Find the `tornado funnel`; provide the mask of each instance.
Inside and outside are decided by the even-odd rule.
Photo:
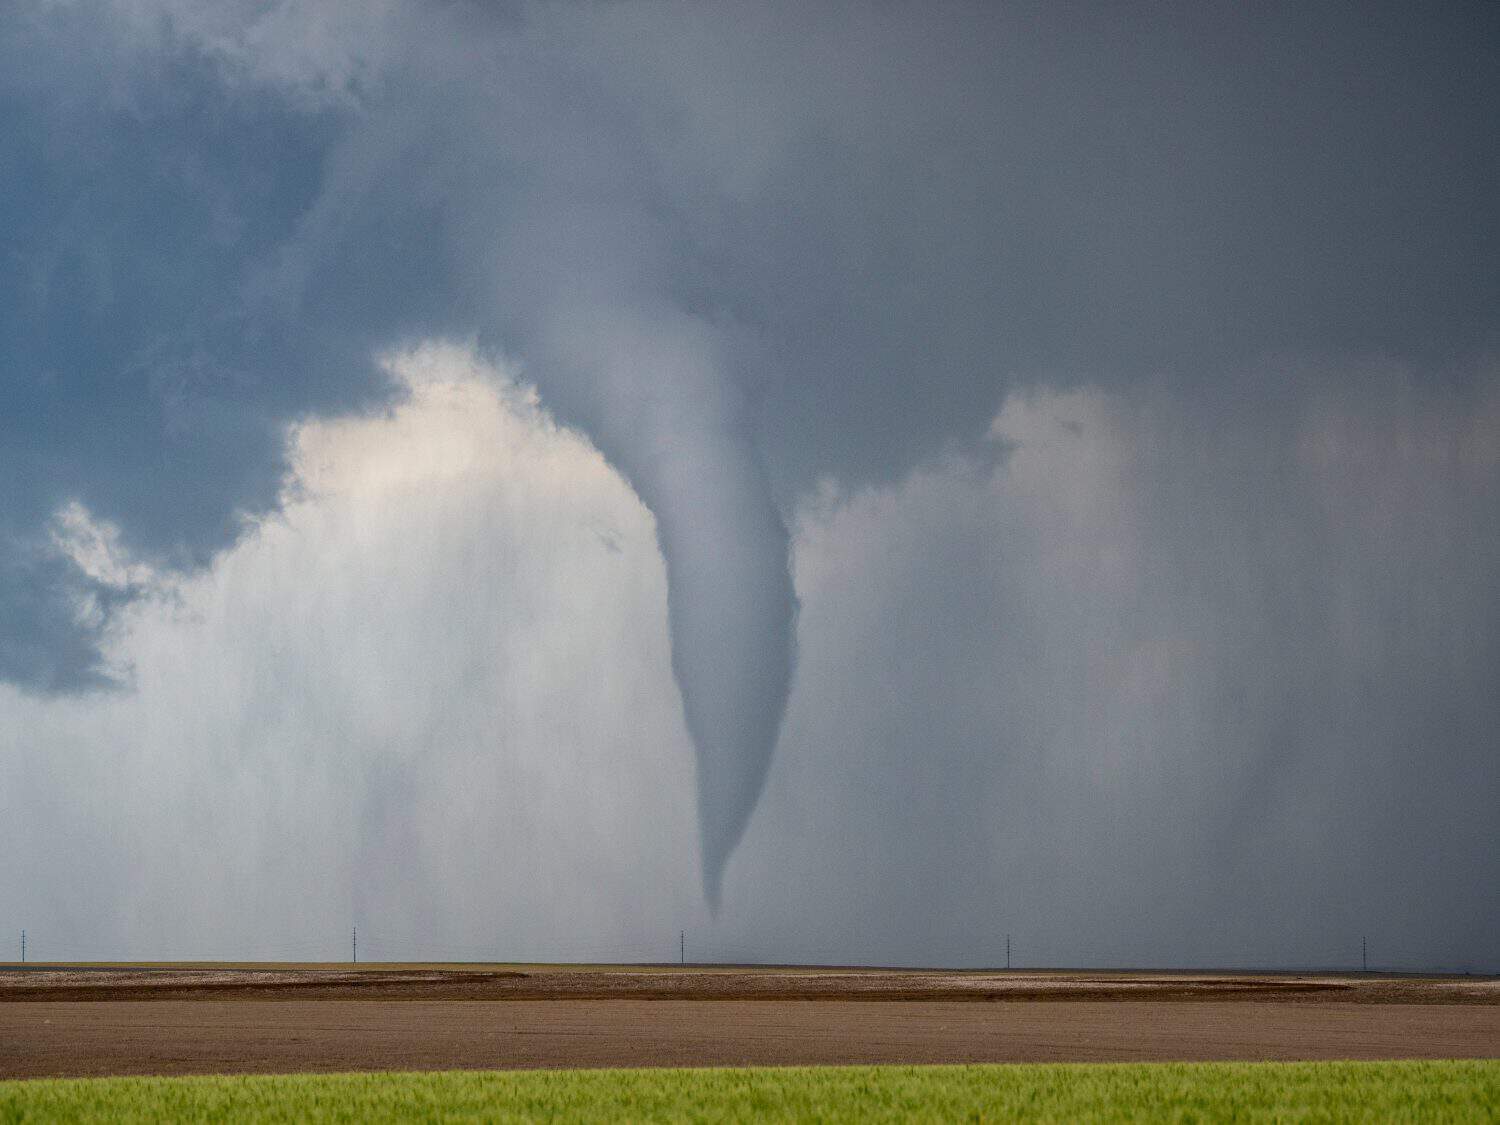
[[[744,833],[766,780],[784,712],[793,669],[796,601],[789,569],[789,539],[746,424],[742,399],[717,362],[713,329],[686,316],[656,311],[646,316],[593,309],[554,340],[555,353],[575,375],[571,410],[653,513],[666,570],[673,672],[681,694],[687,728],[694,743],[703,883],[709,907],[717,912],[726,864]]]

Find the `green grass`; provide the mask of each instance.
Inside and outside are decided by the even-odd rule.
[[[1500,1121],[1500,1061],[1449,1062],[1003,1065],[997,1066],[774,1068],[661,1070],[395,1073],[181,1078],[121,1078],[0,1082],[0,1122],[137,1121],[357,1122],[394,1120],[867,1121],[1339,1121]]]

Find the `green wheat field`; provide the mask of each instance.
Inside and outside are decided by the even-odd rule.
[[[530,1071],[0,1081],[0,1122],[139,1121],[350,1122],[387,1121],[1010,1121],[1276,1121],[1281,1122],[1500,1121],[1500,1061],[1184,1064],[1098,1064]]]

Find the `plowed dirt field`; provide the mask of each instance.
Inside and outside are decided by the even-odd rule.
[[[1295,974],[928,972],[870,970],[384,966],[354,969],[301,966],[55,967],[0,972],[0,1077],[471,1068],[1041,1061],[1500,1057],[1500,979],[1477,977],[1396,977]]]

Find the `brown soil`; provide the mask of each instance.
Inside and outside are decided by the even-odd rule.
[[[1500,1006],[1237,1003],[1000,1002],[995,1004],[762,1001],[561,1001],[541,1003],[280,1001],[251,1004],[215,1001],[0,1004],[0,1076],[11,1077],[409,1069],[1151,1060],[1500,1057]]]
[[[1144,1060],[1500,1057],[1500,982],[1492,978],[1345,977],[1326,975],[885,972],[868,970],[611,968],[391,968],[121,967],[112,969],[60,967],[0,974],[0,1077],[522,1067]]]
[[[1380,1004],[1500,1004],[1500,977],[1124,972],[888,970],[863,969],[629,966],[560,966],[494,967],[384,966],[333,968],[325,966],[59,966],[0,971],[0,1003],[47,1001],[274,1000],[642,1000],[1091,1001],[1257,1001]]]

